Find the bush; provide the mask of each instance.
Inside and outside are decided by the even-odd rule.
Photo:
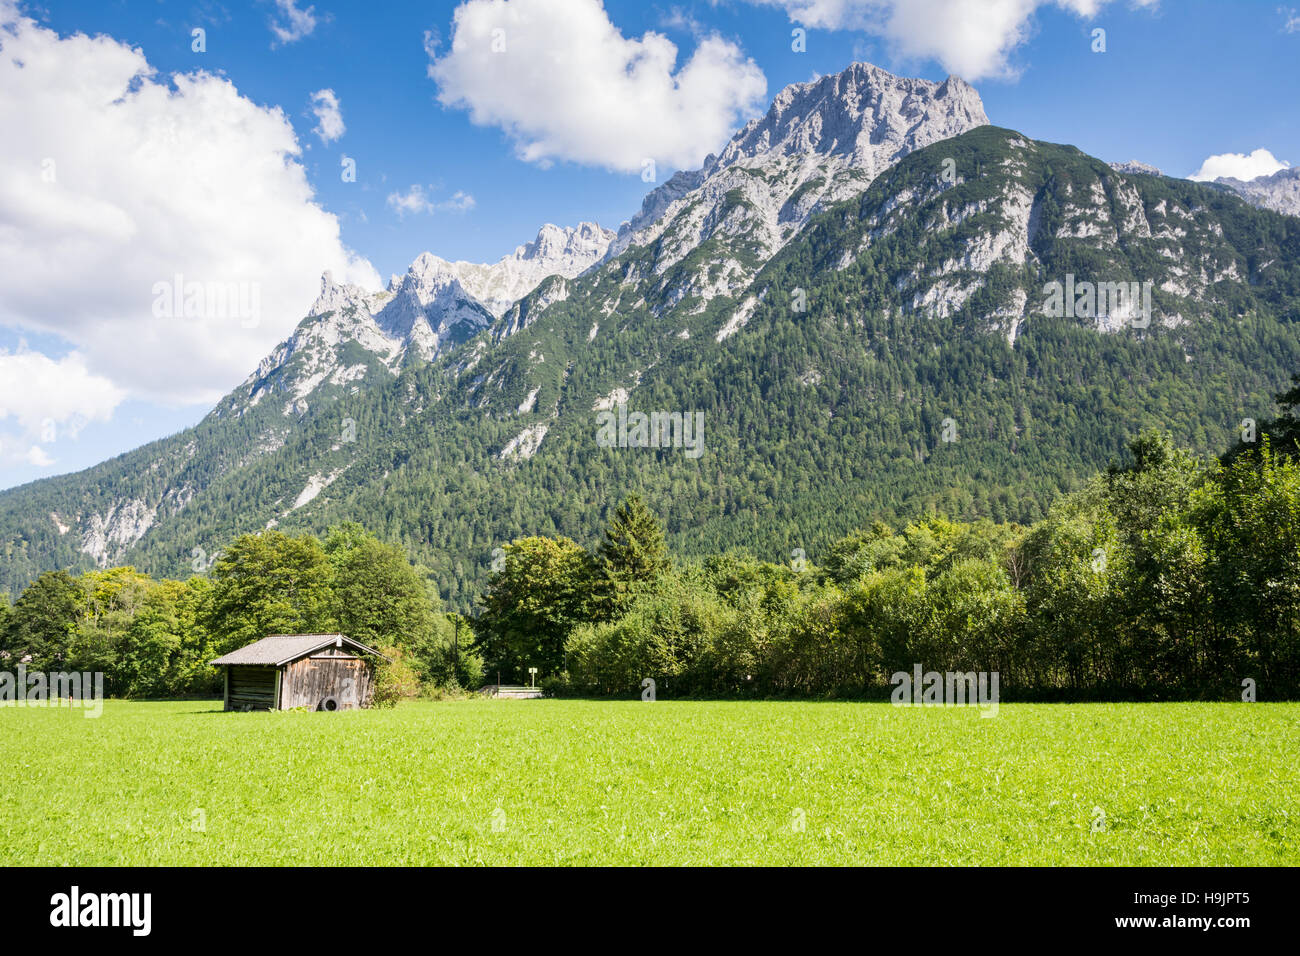
[[[671,688],[678,694],[710,689],[709,662],[712,637],[730,623],[735,613],[704,587],[675,578],[665,578],[655,590],[636,597],[625,615],[613,621],[579,626],[570,637],[567,650],[574,689],[606,695],[640,693],[642,679],[652,678],[660,690]]]
[[[539,683],[544,698],[557,698],[571,696],[574,692],[569,673],[566,671],[559,674],[543,677]]]
[[[388,660],[379,659],[375,671],[374,688],[372,700],[372,707],[387,708],[395,706],[399,700],[412,698],[418,695],[420,686],[415,670],[400,649],[392,646],[388,646],[378,649]]]

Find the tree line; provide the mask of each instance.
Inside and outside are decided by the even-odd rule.
[[[410,693],[421,683],[440,687],[479,686],[483,665],[471,646],[472,635],[459,615],[445,614],[423,571],[398,547],[380,541],[353,522],[332,528],[322,541],[311,535],[292,536],[274,529],[240,536],[216,559],[207,575],[197,574],[185,581],[153,579],[128,566],[74,575],[65,570],[41,574],[11,605],[0,599],[0,668],[10,669],[22,662],[31,671],[103,671],[106,694],[125,697],[207,696],[221,692],[221,676],[210,660],[272,634],[342,632],[393,659],[379,682],[386,693]]]
[[[1152,431],[1131,442],[1129,457],[1055,502],[1044,519],[1031,525],[930,516],[897,526],[881,521],[837,540],[814,562],[796,548],[783,563],[732,550],[693,560],[673,560],[659,519],[636,494],[618,506],[598,545],[589,550],[568,537],[524,536],[505,546],[472,618],[447,613],[425,570],[353,522],[332,528],[322,539],[270,530],[238,536],[204,576],[157,581],[129,567],[41,574],[11,606],[0,600],[0,668],[104,671],[109,694],[134,698],[213,694],[220,689],[213,658],[273,633],[343,632],[397,660],[383,678],[393,693],[413,693],[418,687],[475,688],[489,678],[525,682],[535,666],[552,694],[636,695],[646,677],[668,695],[773,696],[867,696],[888,690],[890,674],[913,670],[999,672],[1003,696],[1059,699],[1237,697],[1247,688],[1265,698],[1295,697],[1300,690],[1300,482],[1294,410],[1300,387],[1280,398],[1289,412],[1220,459],[1201,458]]]
[[[677,695],[856,696],[886,692],[892,674],[920,665],[927,671],[998,672],[1003,695],[1042,699],[1292,698],[1300,691],[1300,464],[1272,444],[1286,444],[1286,422],[1266,425],[1260,440],[1219,460],[1202,460],[1153,431],[1130,443],[1130,458],[1055,503],[1046,518],[1030,526],[929,517],[896,528],[882,522],[836,541],[817,567],[796,551],[788,562],[773,563],[734,551],[679,565],[669,560],[659,522],[635,495],[623,504],[594,554],[566,538],[523,538],[506,547],[504,566],[493,574],[474,628],[487,666],[520,677],[525,666],[538,666],[553,693],[635,695],[647,677],[663,692]]]

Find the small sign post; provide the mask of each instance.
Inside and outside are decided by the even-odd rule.
[[[535,676],[537,672],[537,667],[529,667],[530,679],[530,687],[535,687]]]

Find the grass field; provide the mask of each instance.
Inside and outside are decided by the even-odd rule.
[[[1300,704],[1005,704],[992,720],[971,709],[893,707],[884,703],[496,701],[410,702],[388,712],[224,714],[213,702],[108,702],[99,720],[69,710],[0,708],[0,757],[12,781],[0,791],[0,864],[965,864],[1300,864]]]

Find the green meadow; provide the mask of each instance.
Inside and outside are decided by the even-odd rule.
[[[405,702],[395,709],[336,713],[222,713],[215,702],[107,702],[98,720],[67,709],[0,708],[0,755],[10,780],[0,793],[0,865],[743,864],[1255,865],[1300,863],[1300,703],[1004,704],[992,719],[972,709],[841,702],[495,701]]]

